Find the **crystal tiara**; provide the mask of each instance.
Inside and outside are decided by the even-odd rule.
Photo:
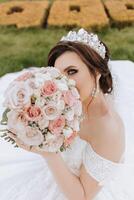
[[[60,41],[76,41],[84,43],[87,45],[88,45],[93,49],[104,59],[105,57],[106,50],[104,45],[100,42],[97,35],[92,33],[89,34],[87,31],[82,28],[77,31],[79,32],[72,31],[68,31],[70,32],[66,35],[68,36],[63,36]]]

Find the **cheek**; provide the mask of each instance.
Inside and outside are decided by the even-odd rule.
[[[80,94],[82,102],[83,101],[88,98],[91,93],[93,86],[93,81],[90,76],[86,75],[82,78],[83,77],[79,77],[75,78],[76,84],[76,86]]]

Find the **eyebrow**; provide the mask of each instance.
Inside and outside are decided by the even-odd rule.
[[[77,66],[70,65],[72,66],[68,66],[68,67],[63,70],[66,71],[71,68],[75,67]]]

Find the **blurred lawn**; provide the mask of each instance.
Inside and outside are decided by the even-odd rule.
[[[40,67],[41,66],[45,66],[47,62],[47,56],[49,51],[62,36],[68,32],[65,28],[53,28],[43,29],[39,28],[21,29],[20,30],[14,27],[0,27],[0,76],[4,75],[5,73],[17,71],[22,69],[25,67],[36,66]],[[111,52],[111,58],[114,60],[119,60],[123,59],[130,60],[134,61],[134,27],[127,27],[120,30],[116,28],[111,28],[100,31],[98,34],[101,38],[108,46]]]

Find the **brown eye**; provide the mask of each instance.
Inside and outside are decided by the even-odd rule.
[[[67,71],[68,75],[72,75],[78,72],[78,70],[72,69],[71,69]]]

